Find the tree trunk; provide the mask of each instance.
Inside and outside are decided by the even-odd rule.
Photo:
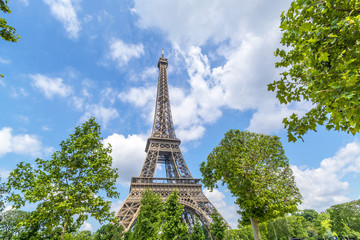
[[[66,229],[68,222],[68,218],[66,218],[65,221],[61,234],[61,240],[63,240],[65,236]]]
[[[260,230],[259,227],[257,219],[250,217],[251,225],[253,230],[254,240],[261,240]]]
[[[273,222],[272,221],[272,226],[274,231],[275,237],[276,240],[278,240],[277,235]]]

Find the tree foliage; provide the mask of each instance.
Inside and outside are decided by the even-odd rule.
[[[121,240],[123,235],[123,227],[121,226],[119,226],[119,224],[115,222],[115,218],[114,221],[108,224],[106,224],[102,226],[96,232],[93,237],[94,240]]]
[[[331,229],[339,235],[337,236],[346,237],[353,237],[357,234],[360,235],[360,200],[356,200],[358,201],[353,201],[348,203],[335,205],[331,207],[328,211],[330,216]]]
[[[80,126],[75,128],[75,133],[70,135],[70,138],[60,144],[61,150],[55,152],[49,160],[36,159],[36,167],[32,167],[32,164],[22,162],[18,164],[16,169],[11,172],[7,183],[8,187],[14,190],[18,190],[11,193],[9,200],[15,208],[23,207],[27,203],[36,203],[38,208],[24,221],[24,225],[31,225],[35,223],[42,222],[46,230],[51,232],[60,226],[62,230],[62,239],[69,228],[78,229],[90,215],[100,221],[110,219],[112,215],[110,212],[111,202],[100,196],[100,192],[104,192],[107,197],[116,197],[119,195],[116,191],[114,184],[118,175],[116,169],[112,169],[112,159],[110,155],[111,147],[104,147],[100,135],[100,126],[96,123],[93,117]]]
[[[17,42],[20,37],[19,35],[16,35],[16,29],[8,25],[6,20],[4,18],[0,18],[0,37],[6,41],[15,42]],[[8,2],[8,0],[0,0],[0,11],[6,14],[12,13],[11,12],[7,4]],[[2,76],[4,75],[0,74],[0,78],[4,77]]]
[[[227,229],[226,223],[225,223],[220,215],[216,210],[217,209],[213,209],[212,216],[211,214],[212,221],[210,225],[210,233],[212,237],[213,240],[223,240],[225,237],[225,232]]]
[[[182,221],[182,215],[184,208],[179,202],[179,197],[176,188],[169,196],[164,205],[164,210],[162,218],[161,232],[160,239],[167,240],[174,240],[181,239],[185,235],[187,235],[188,231],[188,227],[186,223]]]
[[[193,240],[203,240],[205,239],[205,235],[204,232],[203,227],[198,217],[195,217],[195,220],[194,225],[192,231],[190,235],[190,239]]]
[[[285,118],[283,122],[288,131],[288,141],[295,141],[310,130],[316,131],[317,125],[325,125],[328,130],[333,129],[348,132],[354,134],[360,131],[360,36],[360,0],[329,0],[325,1],[309,0],[294,0],[287,12],[281,13],[281,24],[282,36],[281,43],[286,49],[276,49],[275,56],[280,57],[280,61],[276,63],[276,67],[286,69],[281,75],[281,79],[268,85],[268,89],[277,93],[277,97],[281,103],[287,104],[304,100],[312,101],[313,105],[311,110],[301,117],[293,113],[289,118]]]
[[[3,195],[7,192],[6,188],[5,183],[1,182],[1,178],[0,176],[0,214],[2,211],[3,211],[5,204],[3,200]],[[1,214],[0,215],[0,222],[2,217]]]
[[[2,214],[2,218],[0,222],[0,239],[6,240],[10,240],[13,236],[21,231],[18,226],[20,222],[24,220],[26,216],[26,212],[18,210],[8,210]]]
[[[65,240],[93,240],[93,238],[91,232],[92,231],[85,230],[84,231],[80,231],[70,234],[72,233],[67,233],[64,239]]]
[[[304,217],[307,221],[312,222],[314,222],[317,218],[318,214],[315,210],[311,209],[306,209],[302,210],[295,214],[295,215]]]
[[[301,196],[296,186],[288,160],[285,155],[280,139],[276,136],[271,136],[236,130],[229,130],[218,146],[208,155],[207,162],[202,162],[200,169],[205,187],[212,189],[217,186],[217,182],[220,181],[225,184],[236,199],[236,204],[242,209],[238,212],[242,215],[242,219],[250,219],[256,225],[258,221],[262,222],[277,217],[282,216],[286,213],[297,211],[297,204],[301,202]],[[258,229],[257,225],[252,228]]]
[[[142,196],[139,216],[138,216],[132,235],[132,239],[141,240],[159,240],[159,232],[161,221],[161,215],[163,208],[162,199],[160,194],[154,194],[150,189],[146,189]]]
[[[6,20],[4,18],[0,18],[0,34],[1,38],[7,41],[16,42],[17,42],[20,37],[21,36],[16,35],[16,30],[12,27],[8,25]],[[8,0],[0,0],[0,9],[3,13],[7,14],[11,13],[11,12],[7,4],[8,2]]]

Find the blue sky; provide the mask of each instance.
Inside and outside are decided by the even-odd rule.
[[[17,43],[0,42],[0,71],[6,77],[0,81],[0,174],[4,180],[20,161],[33,162],[38,157],[48,159],[52,152],[59,149],[59,143],[70,135],[76,127],[93,115],[101,125],[104,141],[112,144],[114,164],[119,170],[118,188],[121,194],[120,199],[113,199],[113,210],[117,211],[128,195],[130,177],[139,175],[145,156],[145,142],[151,130],[155,104],[157,77],[157,62],[163,48],[169,61],[168,76],[173,116],[177,137],[181,139],[183,155],[194,177],[200,178],[199,165],[219,142],[226,131],[232,128],[248,130],[280,136],[294,172],[298,186],[304,198],[300,209],[311,208],[321,211],[334,204],[359,198],[360,146],[359,137],[337,132],[329,132],[320,127],[317,133],[309,133],[304,137],[305,142],[288,143],[281,122],[282,118],[294,112],[301,115],[312,106],[306,102],[286,106],[278,104],[274,93],[267,92],[267,84],[279,78],[279,70],[275,69],[273,53],[279,45],[281,34],[278,27],[281,12],[289,8],[290,0],[267,1],[223,0],[177,0],[173,1],[157,0],[121,0],[86,1],[76,0],[19,0],[10,2],[11,15],[6,15],[9,24],[15,27],[21,38]],[[237,216],[231,195],[226,189],[221,188],[211,193],[204,189],[208,197],[232,226],[236,227]],[[95,230],[99,225],[91,218],[82,228]]]

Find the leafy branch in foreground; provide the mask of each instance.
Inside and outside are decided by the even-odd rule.
[[[302,117],[294,113],[290,117],[283,120],[285,127],[288,131],[288,140],[295,142],[310,130],[316,131],[318,125],[325,125],[328,130],[332,129],[355,134],[360,131],[360,17],[360,0],[345,1],[341,0],[318,1],[312,0],[294,0],[287,12],[281,13],[281,25],[282,35],[281,44],[286,48],[275,50],[275,56],[280,58],[275,67],[286,69],[281,74],[281,79],[268,85],[268,91],[275,91],[280,103],[287,104],[304,100],[309,101],[313,104],[312,108]]]
[[[13,42],[17,42],[20,37],[19,35],[16,35],[16,29],[8,25],[6,20],[4,18],[0,18],[0,37],[6,41]],[[11,13],[11,12],[7,4],[8,2],[8,0],[0,0],[0,11],[7,14]],[[4,78],[3,74],[0,74],[0,78]]]

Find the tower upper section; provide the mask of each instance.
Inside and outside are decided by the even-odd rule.
[[[157,92],[156,103],[152,133],[152,137],[168,139],[176,139],[176,137],[172,117],[170,103],[168,87],[167,72],[167,68],[168,62],[166,58],[164,58],[164,53],[162,53],[162,57],[160,57],[158,62],[159,74]]]

